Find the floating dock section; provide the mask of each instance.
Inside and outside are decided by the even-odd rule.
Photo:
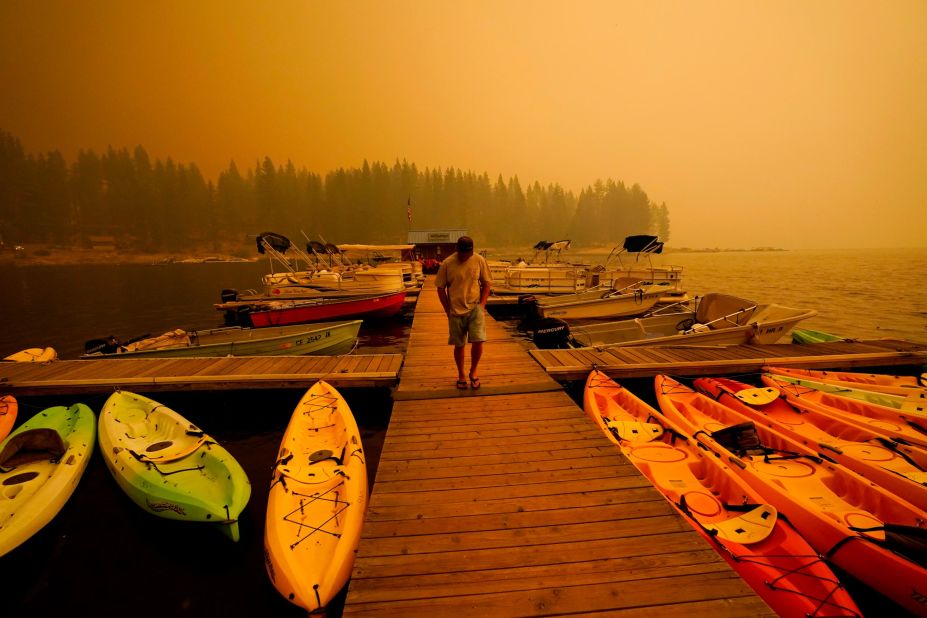
[[[15,395],[47,395],[85,393],[106,393],[118,388],[131,389],[147,392],[189,390],[247,389],[258,388],[307,388],[322,378],[337,388],[347,387],[394,386],[402,363],[402,354],[381,355],[236,357],[61,360],[43,364],[6,362],[0,363],[0,390]]]
[[[927,363],[927,345],[900,340],[880,339],[876,340],[845,340],[825,343],[717,346],[691,346],[681,345],[654,347],[607,347],[558,350],[531,350],[530,354],[551,377],[561,381],[584,380],[594,366],[614,379],[651,377],[661,373],[677,376],[698,376],[758,373],[764,365],[811,368],[846,369],[903,365],[912,366]]]

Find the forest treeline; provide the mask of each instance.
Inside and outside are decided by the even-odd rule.
[[[68,163],[58,150],[39,155],[26,152],[18,138],[0,129],[0,237],[6,243],[86,244],[93,235],[113,235],[121,245],[148,251],[183,248],[195,244],[218,245],[270,230],[302,242],[302,233],[334,243],[405,243],[408,229],[467,229],[480,245],[498,247],[530,247],[540,240],[570,239],[581,245],[616,245],[629,234],[652,233],[669,240],[669,216],[666,204],[654,204],[640,186],[607,178],[583,189],[578,196],[557,184],[522,186],[517,176],[492,180],[488,174],[449,168],[420,169],[407,161],[363,163],[362,167],[334,170],[323,176],[292,164],[277,165],[268,157],[242,172],[233,161],[214,182],[205,178],[196,164],[150,158],[143,146],[133,150],[108,148],[103,154],[81,149],[75,161]]]

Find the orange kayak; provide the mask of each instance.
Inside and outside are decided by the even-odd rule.
[[[889,394],[906,396],[919,390],[927,390],[927,378],[923,375],[919,377],[882,374],[817,370],[796,368],[764,367],[763,372],[789,376],[797,378],[805,378],[845,387],[862,389]]]
[[[927,542],[927,513],[849,470],[810,453],[804,447],[761,424],[757,424],[718,402],[663,375],[658,375],[655,380],[656,394],[661,409],[668,419],[732,466],[741,477],[793,524],[814,549],[836,566],[911,612],[927,617],[927,569],[924,565]]]
[[[802,412],[793,407],[772,386],[757,390],[750,385],[724,378],[700,378],[693,381],[696,389],[755,422],[764,424],[772,430],[784,435],[822,457],[828,458],[854,471],[921,509],[927,510],[927,467],[910,455],[910,450],[865,428],[814,412]],[[763,394],[762,390],[775,398],[767,402]],[[927,451],[922,451],[920,461],[927,459]]]
[[[762,374],[762,380],[764,384],[778,389],[792,405],[801,410],[816,411],[867,426],[873,431],[901,443],[916,445],[922,448],[927,448],[927,416],[890,407],[883,406],[860,400],[851,399],[779,379],[772,374]]]
[[[18,412],[18,404],[16,399],[10,395],[5,395],[0,398],[0,440],[3,440],[11,432],[16,420]]]
[[[858,616],[861,612],[827,565],[805,539],[730,468],[699,446],[695,440],[672,427],[662,414],[600,372],[592,371],[587,379],[584,394],[584,410],[606,435],[754,590],[779,616]]]

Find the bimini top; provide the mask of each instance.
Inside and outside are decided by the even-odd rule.
[[[314,252],[321,254],[325,254],[329,252],[328,251],[327,246],[317,241],[309,240],[306,245],[307,251]]]
[[[550,250],[556,250],[569,249],[571,245],[571,240],[549,241],[542,240],[532,247],[535,251]]]
[[[626,251],[634,253],[662,253],[664,243],[657,240],[657,236],[649,235],[633,235],[625,238],[623,247]]]
[[[342,252],[349,251],[403,251],[415,249],[415,245],[411,244],[381,245],[344,244],[337,245]]]
[[[271,232],[265,232],[258,235],[256,241],[258,253],[265,254],[265,243],[272,248],[280,253],[284,253],[292,246],[290,240],[283,235]]]

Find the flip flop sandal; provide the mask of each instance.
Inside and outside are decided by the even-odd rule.
[[[478,377],[471,377],[470,380],[470,387],[475,390],[480,388],[481,384],[480,383],[480,378]]]
[[[456,388],[462,390],[467,389],[467,381],[465,380],[457,380],[456,383]]]

